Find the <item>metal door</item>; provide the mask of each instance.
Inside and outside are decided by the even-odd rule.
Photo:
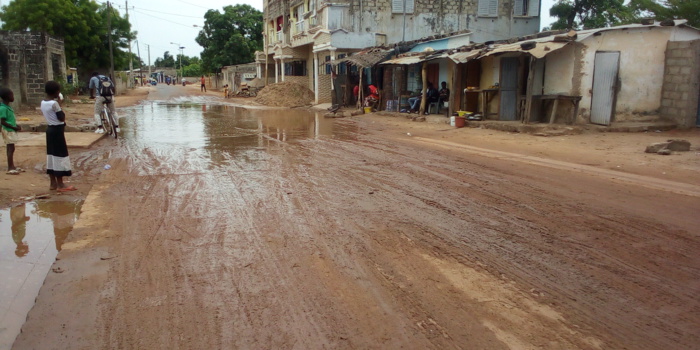
[[[501,65],[500,88],[500,107],[499,112],[500,116],[499,120],[512,121],[517,120],[518,80],[518,74],[519,58],[501,58]]]
[[[591,105],[591,123],[605,125],[610,125],[615,105],[615,94],[617,81],[618,77],[620,52],[597,52],[595,58],[594,66],[593,89]]]

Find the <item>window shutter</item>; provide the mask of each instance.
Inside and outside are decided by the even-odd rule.
[[[514,0],[514,16],[523,16],[524,14],[524,1],[530,1],[528,0]]]
[[[492,16],[497,17],[498,15],[498,0],[490,0],[489,3],[489,16]]]
[[[415,5],[414,7],[415,0],[406,0],[406,13],[413,13]]]
[[[479,0],[478,7],[478,16],[488,16],[489,14],[489,6],[490,0]]]
[[[392,13],[403,13],[403,1],[405,0],[392,0]]]
[[[540,10],[539,6],[540,4],[540,0],[529,0],[530,2],[529,11],[528,15],[534,17],[539,17],[540,15]]]

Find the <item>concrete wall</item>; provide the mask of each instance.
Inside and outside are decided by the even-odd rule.
[[[664,75],[660,113],[664,117],[673,120],[678,123],[679,127],[688,128],[695,126],[697,121],[700,93],[700,40],[693,41],[669,42],[666,51],[666,65]]]
[[[617,98],[615,121],[633,120],[635,114],[650,113],[657,113],[660,106],[661,90],[661,84],[663,80],[666,45],[670,37],[671,28],[662,28],[656,27],[603,32],[600,36],[592,36],[583,41],[582,74],[580,89],[582,93],[581,107],[586,108],[584,113],[588,119],[592,94],[595,54],[599,51],[620,51],[619,77],[620,85]]]
[[[616,51],[620,53],[619,81],[620,85],[617,94],[614,121],[647,120],[658,119],[662,100],[662,87],[665,75],[666,47],[672,37],[688,39],[693,37],[700,38],[700,33],[692,29],[673,27],[645,27],[623,30],[605,31],[570,45],[546,56],[546,72],[544,82],[544,94],[565,94],[582,96],[577,123],[587,123],[590,119],[596,51]]]
[[[15,93],[16,101],[22,104],[34,106],[38,105],[44,96],[44,83],[50,80],[65,80],[67,71],[63,40],[52,37],[44,33],[0,31],[0,55],[2,59],[0,63],[0,84],[7,86]]]

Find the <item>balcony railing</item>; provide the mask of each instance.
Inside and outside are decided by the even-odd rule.
[[[317,26],[318,25],[318,21],[316,16],[315,15],[309,18],[309,28],[312,28]]]

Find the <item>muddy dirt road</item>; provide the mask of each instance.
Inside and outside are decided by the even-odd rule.
[[[207,97],[151,101],[121,112],[124,138],[111,148],[110,166],[88,195],[80,219],[54,265],[63,273],[50,273],[13,349],[228,349],[398,349],[693,349],[700,345],[700,244],[698,234],[700,199],[691,185],[683,195],[671,188],[642,186],[644,178],[619,183],[606,174],[515,161],[502,155],[481,154],[409,137],[390,136],[365,119],[330,120],[302,111],[247,110],[208,102]]]

